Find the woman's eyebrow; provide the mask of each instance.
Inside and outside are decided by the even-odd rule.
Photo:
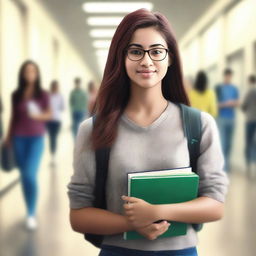
[[[143,46],[139,44],[132,43],[131,45],[130,43],[128,47],[135,46],[136,47],[143,48]],[[159,46],[166,47],[164,45],[160,44],[154,44],[149,46],[151,49],[151,47],[155,47]]]

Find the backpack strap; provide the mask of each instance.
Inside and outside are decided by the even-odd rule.
[[[187,138],[188,146],[190,161],[190,165],[192,169],[193,172],[197,173],[197,160],[200,154],[200,148],[201,136],[202,128],[201,119],[201,115],[200,111],[194,108],[190,107],[187,106],[183,104],[179,104],[181,111],[183,126],[184,133]],[[198,224],[192,224],[193,229],[198,232],[202,229],[203,225],[202,223]]]
[[[96,166],[96,170],[94,194],[95,196],[94,201],[94,205],[96,208],[107,209],[106,200],[106,185],[108,174],[109,164],[110,152],[111,148],[100,148],[102,149],[97,149],[95,152]],[[96,118],[96,116],[93,116],[93,126],[94,126]]]
[[[110,154],[111,149],[109,148],[104,148],[100,149],[97,149],[95,152],[96,173],[95,180],[94,195],[94,199],[93,206],[97,208],[103,209],[107,209],[106,196],[106,184],[108,175],[108,171]],[[90,234],[86,233],[88,234],[84,234],[85,239],[92,243],[96,247],[100,248],[103,241],[104,237],[103,235]],[[93,117],[93,126],[94,128],[96,118],[95,114]]]
[[[201,134],[202,130],[201,126],[201,115],[200,111],[194,108],[190,107],[187,106],[183,104],[179,104],[180,108],[181,108],[181,112],[183,124],[183,128],[185,136],[187,137],[189,154],[190,158],[190,166],[192,167],[192,171],[196,173],[197,173],[197,160],[200,154],[200,150]]]

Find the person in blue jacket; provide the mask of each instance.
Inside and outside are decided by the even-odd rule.
[[[236,114],[236,109],[239,105],[239,91],[236,85],[232,84],[232,79],[233,71],[228,68],[224,70],[224,80],[222,84],[220,84],[216,87],[216,91],[218,103],[219,112],[218,117],[218,123],[220,134],[222,146],[223,153],[225,158],[225,170],[228,172],[230,169],[230,156],[232,148],[233,137],[235,128]]]

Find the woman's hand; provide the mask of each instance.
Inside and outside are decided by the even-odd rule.
[[[123,205],[125,213],[125,214],[134,227],[138,228],[147,226],[158,220],[156,212],[156,206],[149,203],[141,199],[133,197],[123,196],[122,195],[122,199],[127,202]]]
[[[30,114],[29,117],[34,120],[39,121],[41,121],[41,114]]]
[[[150,240],[154,240],[167,231],[169,227],[171,224],[166,221],[162,221],[159,223],[154,223],[149,225],[145,227],[136,229],[137,232],[146,238]]]
[[[50,111],[46,111],[44,112],[43,112],[39,114],[31,114],[29,115],[31,119],[38,121],[49,121],[52,117],[52,113]]]

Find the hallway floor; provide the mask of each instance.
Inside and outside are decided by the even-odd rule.
[[[0,256],[63,256],[80,255],[97,256],[100,251],[83,240],[83,236],[72,231],[69,224],[69,209],[66,186],[72,173],[72,152],[73,142],[70,134],[65,133],[61,135],[59,142],[59,151],[56,168],[52,168],[49,164],[49,155],[47,145],[41,166],[39,178],[40,186],[40,195],[38,205],[38,216],[39,228],[34,232],[28,232],[24,227],[25,210],[23,200],[21,196],[21,188],[19,184],[14,187],[8,194],[1,199],[0,204]],[[199,240],[198,251],[200,256],[255,256],[256,254],[256,190],[256,179],[248,179],[243,173],[235,172],[230,177],[230,186],[226,206],[225,216],[221,221],[204,225],[204,229],[199,233]]]

